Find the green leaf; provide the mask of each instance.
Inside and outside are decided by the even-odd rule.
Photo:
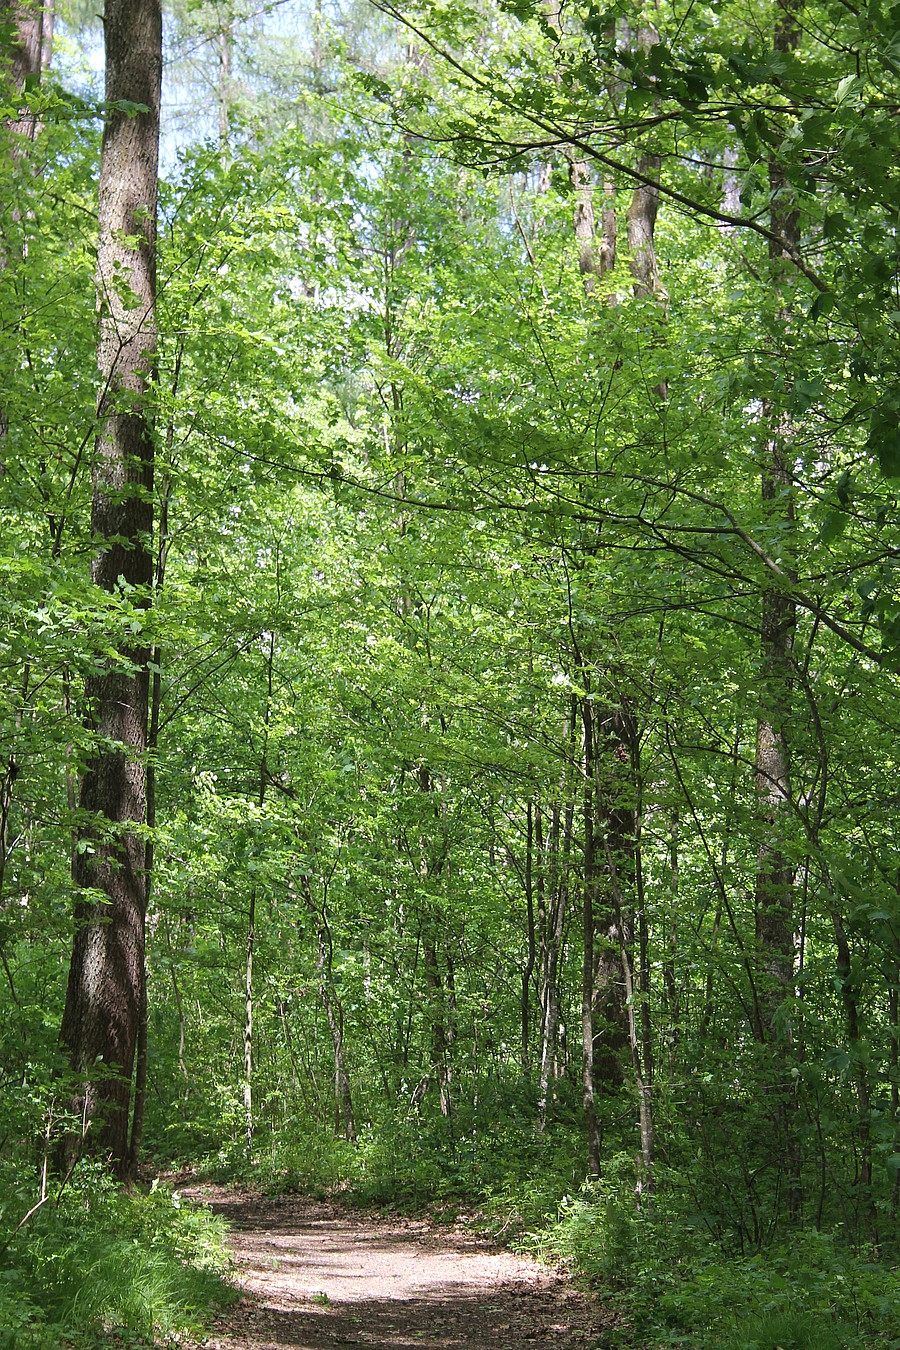
[[[817,293],[807,313],[807,318],[814,323],[821,317],[830,313],[834,307],[836,302],[835,297],[831,292],[825,291]]]
[[[837,510],[829,513],[819,531],[818,542],[827,545],[838,539],[844,532],[850,519],[845,511]]]

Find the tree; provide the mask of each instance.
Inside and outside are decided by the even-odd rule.
[[[73,1102],[73,1114],[81,1123],[81,1140],[93,1127],[92,1148],[108,1152],[117,1171],[127,1171],[129,1100],[144,994],[144,945],[148,879],[146,865],[146,750],[150,651],[144,637],[152,573],[153,444],[146,395],[155,359],[157,177],[162,60],[162,23],[158,0],[110,0],[105,18],[107,114],[101,151],[97,275],[100,315],[97,357],[101,386],[98,434],[92,480],[93,583],[110,597],[107,610],[113,655],[99,657],[84,690],[85,714],[96,736],[95,745],[82,772],[73,871],[76,893],[74,938],[60,1042],[73,1072],[84,1077]],[[66,1154],[81,1146],[76,1134],[69,1133]]]

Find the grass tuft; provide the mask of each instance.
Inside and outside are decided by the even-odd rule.
[[[113,1330],[124,1343],[134,1345],[201,1333],[211,1317],[235,1296],[225,1277],[229,1265],[223,1222],[204,1209],[185,1206],[176,1193],[154,1186],[149,1193],[123,1192],[95,1164],[83,1162],[57,1205],[49,1201],[17,1234],[0,1259],[0,1350],[54,1350],[61,1345],[85,1346]],[[19,1170],[8,1164],[0,1172],[0,1222],[7,1233],[14,1228],[26,1193]]]

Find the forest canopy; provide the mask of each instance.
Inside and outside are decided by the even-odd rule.
[[[829,1318],[838,1344],[893,1343],[900,1156],[900,853],[896,836],[900,573],[900,4],[843,0],[384,3],[178,4],[107,0],[103,27],[77,1],[57,7],[0,4],[0,1238],[13,1257],[89,1184],[125,1205],[113,1184],[186,1163],[277,1185],[339,1186],[380,1202],[475,1204],[570,1254],[598,1280],[626,1282],[644,1343],[720,1344],[691,1268],[744,1259],[746,1307],[759,1306],[759,1254],[828,1272],[770,1307]],[[853,1312],[834,1271],[871,1257]]]

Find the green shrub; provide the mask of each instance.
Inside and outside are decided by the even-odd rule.
[[[212,1312],[226,1303],[233,1294],[224,1277],[228,1264],[223,1223],[204,1209],[183,1205],[175,1192],[153,1186],[149,1193],[124,1192],[95,1164],[83,1162],[57,1202],[49,1200],[10,1241],[0,1261],[0,1350],[50,1350],[64,1341],[82,1341],[114,1328],[125,1337],[150,1339],[200,1330]],[[22,1176],[9,1164],[0,1175],[3,1225],[9,1235],[24,1210]]]

